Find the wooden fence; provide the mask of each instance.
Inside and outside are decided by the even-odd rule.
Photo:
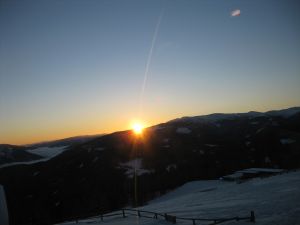
[[[236,221],[247,220],[251,222],[255,223],[255,216],[254,211],[251,211],[249,216],[240,217],[222,218],[197,218],[181,217],[165,213],[161,213],[142,210],[134,209],[129,209],[125,208],[120,210],[113,213],[110,213],[97,216],[88,218],[89,220],[92,219],[99,219],[103,222],[105,218],[112,217],[120,216],[122,218],[126,218],[129,216],[135,216],[143,218],[158,219],[163,219],[171,223],[176,224],[178,220],[179,221],[190,221],[192,225],[196,225],[198,221],[199,222],[205,222],[209,223],[206,225],[214,225],[230,221]],[[76,220],[76,224],[77,223],[81,220]]]

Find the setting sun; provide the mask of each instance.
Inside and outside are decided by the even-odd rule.
[[[135,134],[141,134],[143,130],[143,126],[139,123],[134,123],[136,124],[133,124],[132,128]]]

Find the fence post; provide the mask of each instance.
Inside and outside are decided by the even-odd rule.
[[[191,220],[193,221],[193,225],[196,225],[195,219]]]
[[[254,211],[251,211],[250,222],[256,223],[255,222],[255,216]]]
[[[165,213],[165,220],[174,224],[176,224],[176,216],[169,215]]]
[[[125,215],[125,211],[126,210],[122,209],[122,214],[124,219],[126,216]]]
[[[138,217],[140,217],[140,211],[138,209],[137,214],[138,212]]]
[[[158,216],[156,212],[154,215],[155,220],[156,219],[158,219]]]
[[[100,215],[101,218],[101,221],[103,221],[103,215],[101,213],[101,217]]]

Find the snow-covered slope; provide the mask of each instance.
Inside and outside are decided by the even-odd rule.
[[[30,153],[41,156],[44,158],[29,161],[21,162],[16,162],[4,164],[0,166],[0,169],[6,167],[17,165],[28,165],[40,162],[43,162],[48,160],[60,154],[66,150],[68,146],[62,146],[58,147],[42,147],[26,150],[29,154]]]
[[[152,201],[147,205],[139,209],[175,215],[183,217],[206,218],[216,218],[225,217],[248,216],[251,210],[255,211],[257,225],[272,225],[276,224],[285,225],[295,225],[300,224],[300,171],[296,171],[267,178],[258,178],[239,184],[238,183],[215,180],[207,181],[196,181],[188,183],[168,194]],[[149,225],[160,224],[168,224],[164,221],[145,218],[139,218],[132,216],[124,219],[120,216],[112,219],[106,219],[102,222],[98,219],[83,220],[78,224],[88,224],[88,223],[113,225],[118,224],[122,225],[133,224],[145,224]],[[242,225],[251,224],[249,221],[231,221],[223,224]],[[178,221],[177,224],[191,224],[191,221],[187,222]],[[65,223],[66,224],[73,224],[73,222]],[[196,224],[206,224],[200,222]]]
[[[97,134],[95,135],[87,135],[70,137],[62,139],[49,141],[39,142],[41,143],[35,143],[27,145],[27,146],[32,148],[45,147],[55,147],[68,146],[80,144],[84,143],[96,138],[103,136],[105,134]]]
[[[300,107],[293,107],[291,108],[279,110],[274,110],[266,112],[258,112],[252,111],[245,113],[216,113],[207,115],[195,116],[178,118],[170,121],[171,122],[188,122],[192,123],[211,122],[216,122],[224,120],[233,120],[237,118],[246,118],[244,117],[252,118],[264,116],[275,116],[279,117],[288,118],[298,113],[300,113]]]
[[[129,178],[133,178],[135,172],[135,170],[138,176],[145,174],[147,174],[151,173],[151,171],[144,169],[143,170],[142,164],[142,160],[141,158],[137,158],[129,161],[125,163],[120,163],[120,168],[126,169],[126,174]]]
[[[25,150],[29,149],[23,146],[19,146],[6,144],[0,144],[0,166],[6,164],[17,162],[24,162],[28,161],[37,160],[41,158],[41,156],[31,153],[30,153]]]
[[[59,147],[41,147],[33,149],[27,150],[28,152],[39,155],[46,158],[52,158],[56,156],[66,150],[67,146],[61,146]]]

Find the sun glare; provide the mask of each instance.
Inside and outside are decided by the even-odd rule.
[[[139,123],[134,123],[132,127],[133,130],[135,134],[141,134],[143,130],[143,126]]]

